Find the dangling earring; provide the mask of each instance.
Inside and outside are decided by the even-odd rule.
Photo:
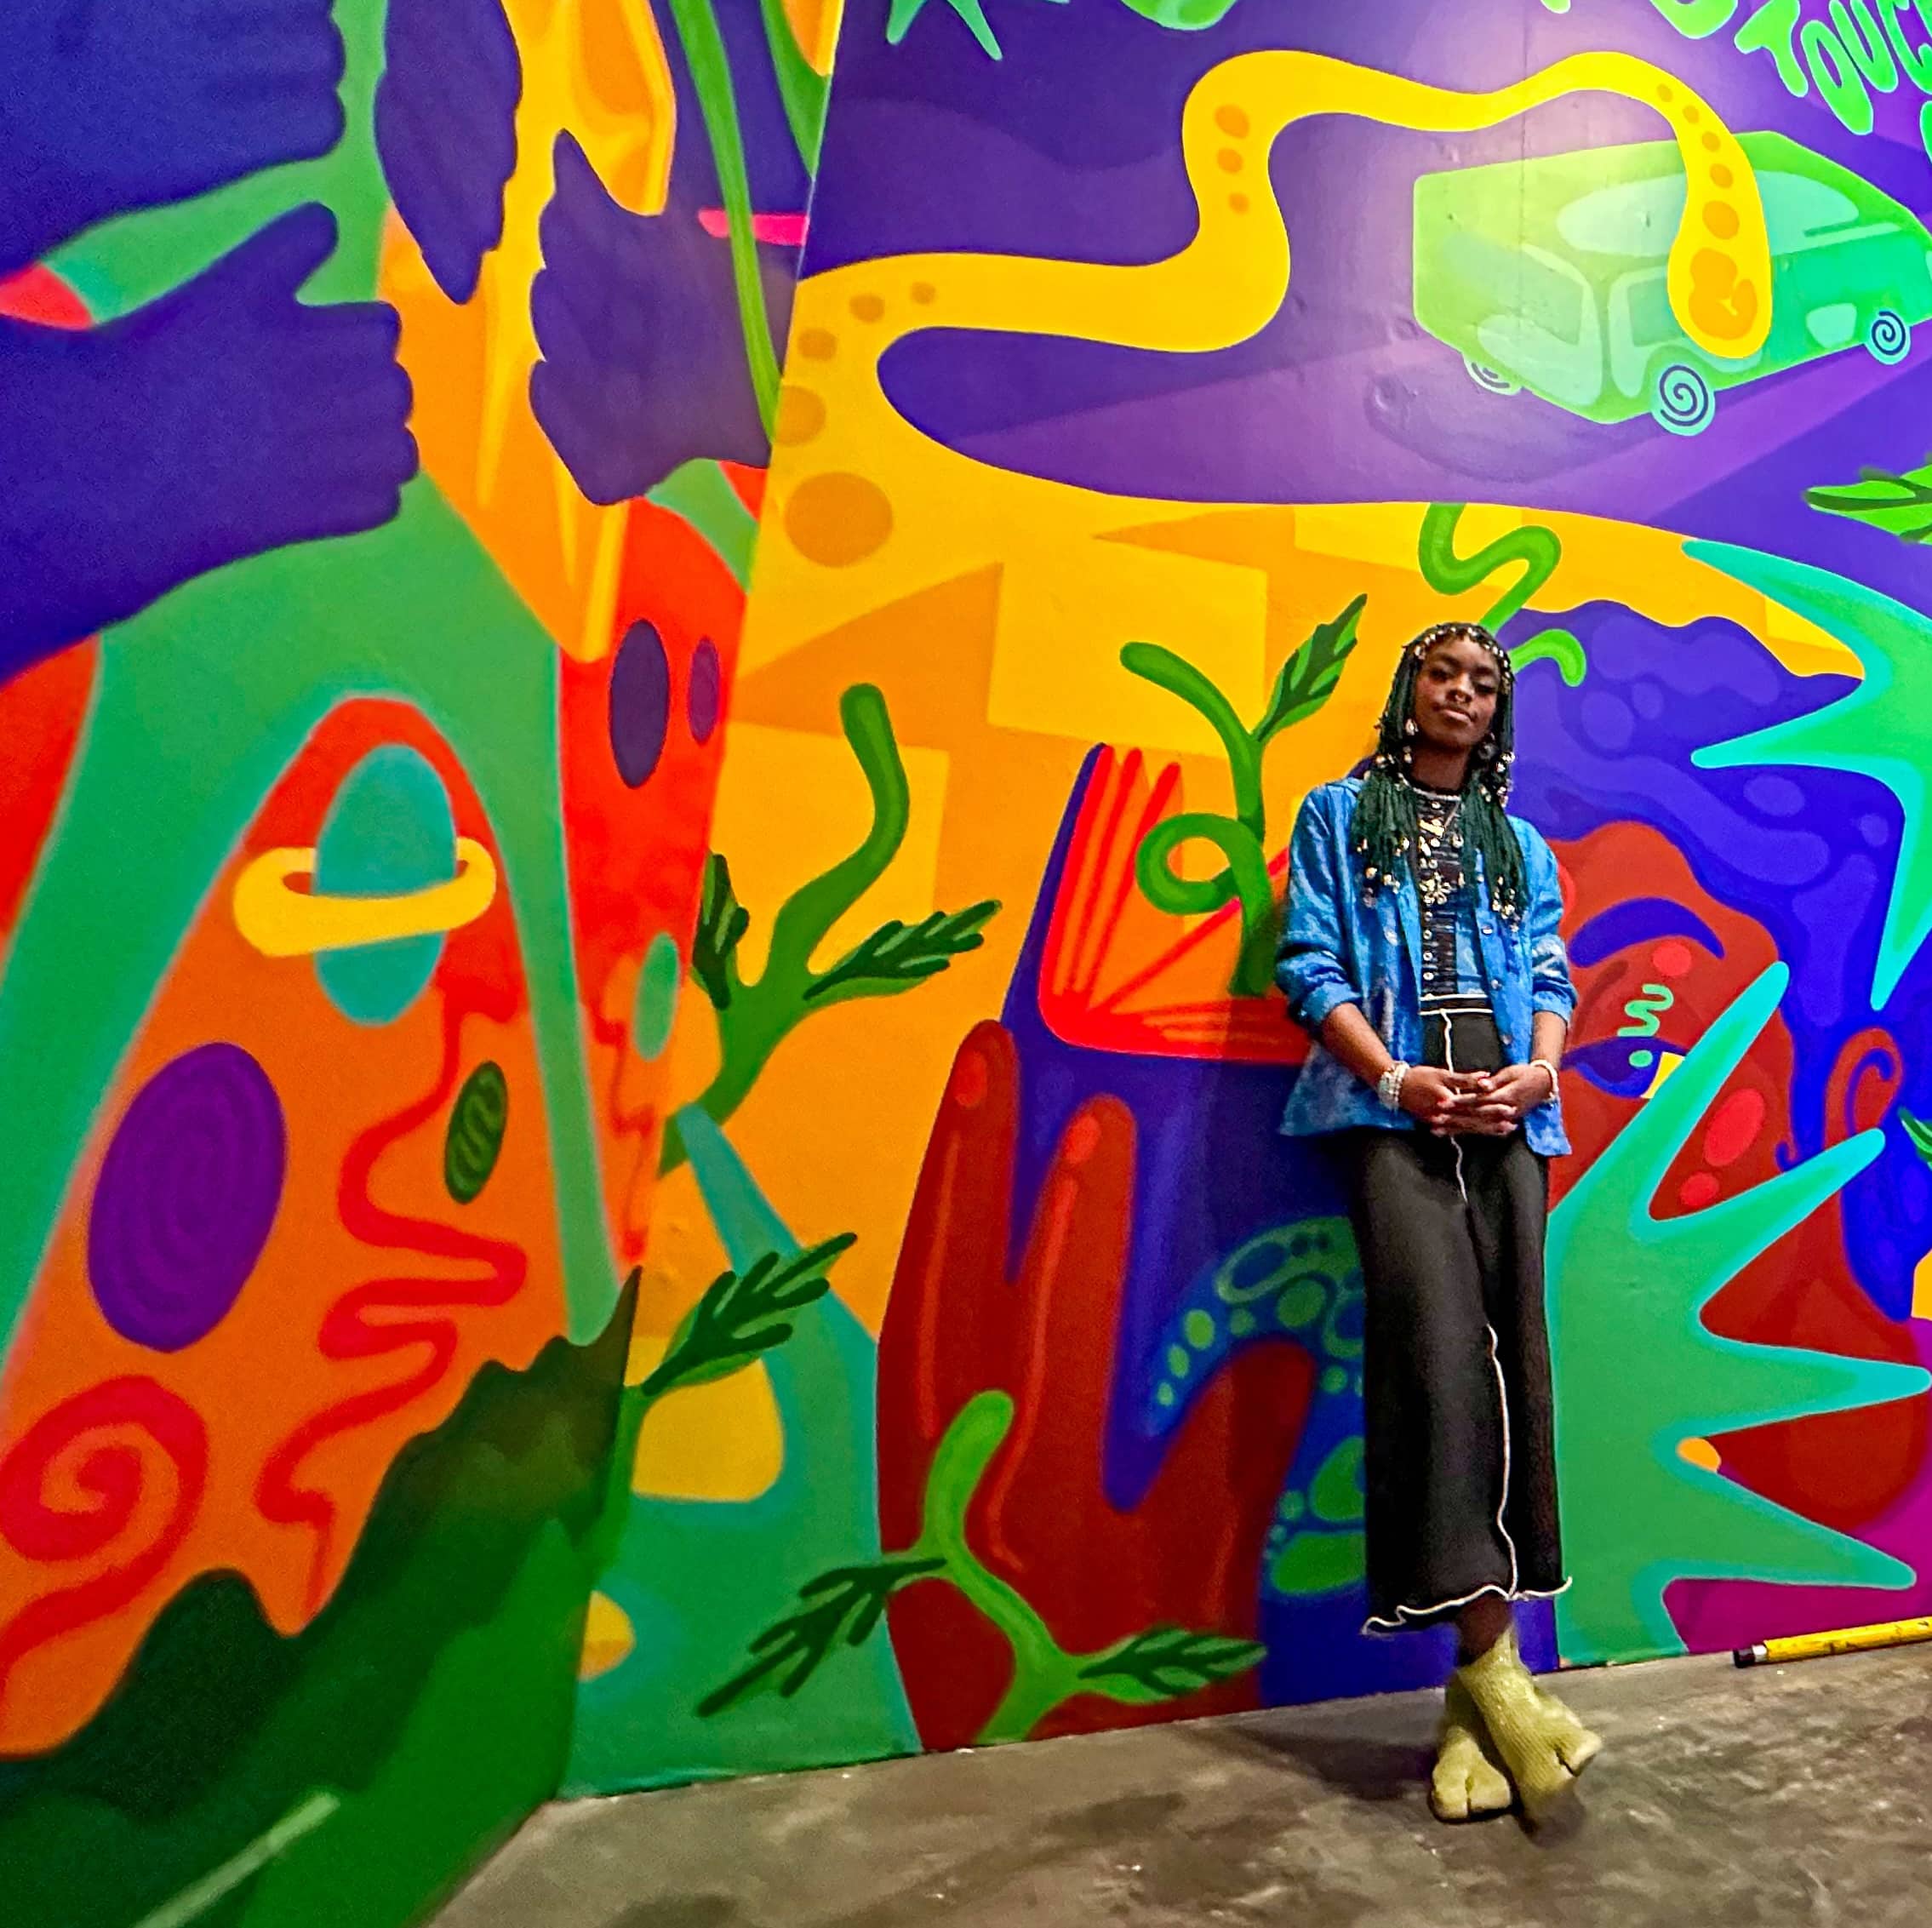
[[[1487,739],[1478,747],[1477,754],[1479,760],[1486,764],[1493,761],[1496,754],[1495,746],[1493,741]]]
[[[1411,716],[1404,719],[1403,727],[1403,734],[1412,739],[1419,734],[1419,726],[1415,718]]]

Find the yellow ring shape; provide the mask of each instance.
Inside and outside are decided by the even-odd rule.
[[[269,958],[299,957],[411,937],[445,934],[472,922],[488,908],[496,894],[498,872],[489,851],[475,839],[456,838],[457,876],[420,890],[385,896],[316,895],[288,888],[291,878],[312,877],[317,856],[313,848],[282,847],[266,851],[245,867],[235,882],[231,901],[236,927],[249,944]]]

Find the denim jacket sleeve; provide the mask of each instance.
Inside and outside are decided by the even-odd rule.
[[[1531,976],[1532,1007],[1535,1011],[1553,1013],[1569,1021],[1573,1015],[1577,1000],[1571,976],[1567,947],[1559,930],[1563,907],[1555,857],[1546,840],[1532,826],[1520,825],[1525,855],[1529,900],[1526,924]]]
[[[1290,1015],[1312,1035],[1341,1004],[1360,1002],[1360,994],[1345,968],[1342,953],[1345,924],[1344,893],[1350,888],[1352,872],[1344,821],[1337,815],[1335,786],[1311,792],[1301,806],[1291,842],[1289,880],[1284,926],[1276,965],[1276,980],[1285,994]]]

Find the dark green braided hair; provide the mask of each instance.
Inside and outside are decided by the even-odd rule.
[[[1410,778],[1419,729],[1415,721],[1415,685],[1431,650],[1450,638],[1470,641],[1483,649],[1497,666],[1499,683],[1495,711],[1489,731],[1472,754],[1458,819],[1464,851],[1477,855],[1492,907],[1499,916],[1513,922],[1522,915],[1527,890],[1521,847],[1506,815],[1513,765],[1513,672],[1507,653],[1484,626],[1471,622],[1443,622],[1426,629],[1403,649],[1380,720],[1376,752],[1353,811],[1351,842],[1363,866],[1365,889],[1372,895],[1403,878],[1418,838],[1417,804]]]

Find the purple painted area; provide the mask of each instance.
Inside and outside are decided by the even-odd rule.
[[[670,667],[659,632],[646,620],[632,622],[618,647],[609,687],[608,722],[612,755],[620,777],[628,787],[638,788],[653,775],[665,748],[670,714]]]
[[[282,1196],[288,1147],[282,1106],[268,1076],[252,1055],[231,1044],[214,1043],[188,1051],[158,1071],[133,1098],[109,1146],[94,1189],[88,1233],[88,1273],[100,1312],[117,1334],[135,1344],[162,1352],[178,1352],[210,1332],[231,1310],[266,1246]]]
[[[687,720],[694,739],[700,744],[708,742],[718,723],[722,702],[722,669],[716,644],[708,638],[700,640],[694,653],[687,695]]]

